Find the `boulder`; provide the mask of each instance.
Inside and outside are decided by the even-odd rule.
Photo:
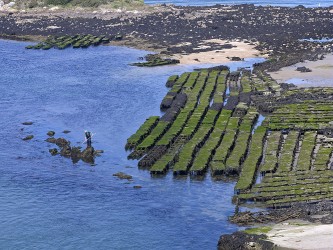
[[[312,70],[304,66],[302,67],[297,67],[296,71],[298,71],[304,73],[308,72],[312,72]]]

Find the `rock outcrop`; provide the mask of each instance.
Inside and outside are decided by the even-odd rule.
[[[74,164],[81,160],[87,163],[94,164],[94,160],[96,156],[99,156],[105,151],[101,150],[96,150],[92,147],[88,147],[82,151],[80,146],[76,147],[70,145],[70,141],[67,140],[63,138],[57,138],[51,137],[46,139],[47,142],[55,144],[59,147],[60,151],[57,150],[59,149],[53,148],[54,149],[49,149],[50,154],[54,156],[55,155],[59,154],[64,157],[71,158]],[[51,134],[52,133],[48,133],[48,135]],[[48,132],[52,132],[54,131],[50,131]]]

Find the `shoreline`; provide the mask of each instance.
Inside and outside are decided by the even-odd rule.
[[[277,246],[284,249],[293,249],[312,250],[310,249],[327,250],[332,249],[333,239],[333,224],[322,224],[310,223],[303,221],[288,221],[284,223],[275,224],[272,228],[267,234],[267,240],[272,242]]]
[[[302,62],[286,67],[282,68],[278,71],[274,72],[268,72],[278,83],[287,83],[296,85],[298,87],[333,87],[333,53],[331,54],[327,54],[324,59],[316,61],[306,61]],[[297,67],[305,67],[311,70],[311,72],[302,72],[296,71]]]
[[[333,67],[327,60],[332,60],[333,42],[328,42],[323,45],[299,40],[301,38],[321,35],[333,38],[333,33],[331,29],[333,13],[333,8],[314,9],[265,7],[248,5],[240,6],[223,6],[219,8],[199,7],[159,6],[146,11],[118,12],[83,12],[59,11],[40,13],[32,12],[5,14],[0,12],[0,37],[15,38],[20,41],[39,41],[49,35],[88,33],[97,34],[124,34],[124,40],[110,43],[110,45],[121,46],[151,51],[179,59],[182,64],[217,63],[223,64],[231,61],[230,58],[240,59],[255,56],[268,58],[267,62],[257,65],[260,70],[269,72],[273,78],[280,79],[281,83],[286,81],[292,76],[296,75],[295,68],[298,62],[311,59],[316,62],[304,62],[299,65],[313,67],[312,74],[316,73],[315,69],[320,69],[319,74],[312,76],[316,78],[322,75],[324,70],[331,71]],[[303,12],[318,21],[311,22],[301,18]],[[330,54],[323,60],[318,62],[319,56]],[[311,73],[298,73],[308,77],[311,77]],[[317,30],[310,30],[314,26],[322,27]],[[298,24],[304,22],[304,29]],[[290,18],[284,18],[283,15],[290,15]],[[282,233],[276,229],[275,234]],[[332,79],[328,72],[328,79]],[[302,29],[298,34],[298,29]]]
[[[250,54],[253,58],[257,53],[261,57],[271,58],[280,57],[291,57],[293,64],[314,55],[330,53],[333,49],[333,41],[326,43],[323,47],[319,44],[299,40],[306,38],[325,37],[333,37],[333,32],[331,28],[333,24],[333,7],[310,8],[294,7],[255,6],[248,4],[243,5],[194,6],[181,6],[167,5],[145,6],[136,10],[119,10],[101,8],[91,9],[76,8],[70,9],[56,8],[32,10],[24,12],[0,12],[0,37],[23,39],[28,36],[33,40],[51,35],[74,35],[78,34],[107,35],[122,34],[125,40],[111,44],[152,51],[167,57],[174,57],[179,59],[184,63],[221,63],[228,62],[225,57],[238,57],[243,58]],[[243,42],[238,46],[241,51],[227,46],[226,41]],[[282,59],[279,67],[290,65],[290,59]],[[270,69],[270,64],[265,64],[266,69]],[[321,28],[311,30],[314,25]],[[307,18],[303,18],[306,13]]]

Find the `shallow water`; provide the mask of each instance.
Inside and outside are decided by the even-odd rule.
[[[209,6],[217,4],[224,4],[228,5],[241,4],[252,4],[265,6],[266,5],[279,6],[290,7],[294,7],[298,5],[302,5],[308,7],[325,7],[333,5],[333,0],[320,0],[316,1],[296,0],[282,0],[278,1],[266,0],[246,0],[248,1],[240,0],[207,0],[209,1],[203,0],[143,0],[147,4],[160,4],[165,3],[170,4],[190,6]]]
[[[332,42],[333,40],[333,38],[329,38],[325,37],[327,38],[315,39],[312,38],[308,39],[302,39],[299,41],[306,41],[316,43],[321,43]]]
[[[52,50],[47,51],[25,50],[26,43],[0,40],[0,89],[1,93],[0,104],[0,158],[1,162],[0,173],[0,249],[196,249],[215,249],[220,234],[232,232],[239,229],[227,222],[227,217],[233,213],[235,207],[231,204],[234,182],[213,181],[210,177],[201,180],[189,179],[175,179],[170,174],[163,178],[152,178],[148,171],[139,170],[136,166],[137,162],[127,160],[127,153],[124,148],[127,139],[150,115],[160,115],[159,104],[168,90],[164,85],[168,76],[191,70],[198,66],[170,66],[151,69],[127,66],[148,52],[120,47],[102,47],[83,49]],[[64,137],[72,142],[72,145],[82,145],[84,129],[88,129],[94,132],[93,145],[96,149],[102,149],[106,152],[96,160],[96,167],[81,162],[74,164],[68,159],[50,155],[47,149],[55,147],[45,142],[47,131],[54,130],[57,137]],[[111,175],[120,171],[133,175],[132,182],[117,179]],[[250,59],[244,62],[237,62],[230,64],[234,70],[239,66],[248,66],[259,60]],[[28,134],[32,134],[36,137],[30,141],[21,141]],[[20,123],[31,120],[34,124],[26,127]],[[73,132],[65,135],[61,132],[66,129]],[[134,185],[141,185],[143,189],[133,189]]]

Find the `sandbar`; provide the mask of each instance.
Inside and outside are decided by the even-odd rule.
[[[327,54],[323,60],[313,61],[307,61],[298,63],[294,65],[282,68],[276,72],[270,72],[271,76],[280,83],[290,83],[294,84],[299,87],[333,87],[333,54]],[[308,72],[304,73],[296,71],[297,67],[302,67],[304,66],[312,70],[312,72]]]

